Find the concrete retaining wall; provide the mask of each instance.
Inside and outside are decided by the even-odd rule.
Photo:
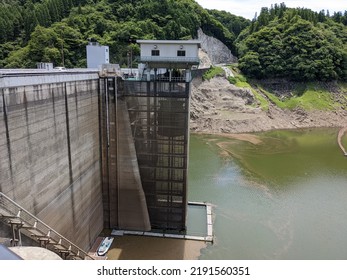
[[[27,210],[41,219],[61,234],[87,251],[103,228],[103,213],[101,183],[99,133],[98,79],[67,81],[55,83],[0,88],[0,190]]]

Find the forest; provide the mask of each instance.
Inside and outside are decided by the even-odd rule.
[[[252,21],[251,25],[244,29],[235,42],[237,46],[239,61],[239,67],[247,76],[260,79],[265,78],[288,78],[297,81],[313,81],[318,80],[327,81],[339,79],[346,80],[347,76],[347,11],[330,16],[328,11],[314,12],[308,9],[299,8],[295,9],[287,8],[283,3],[269,8],[263,8],[257,18]]]
[[[104,45],[110,46],[111,63],[127,64],[127,54],[131,51],[135,57],[140,51],[135,39],[194,39],[197,35],[197,31],[200,27],[207,35],[213,36],[225,43],[239,59],[239,67],[246,76],[259,79],[272,78],[288,78],[294,80],[346,80],[347,74],[347,11],[330,15],[328,10],[317,13],[303,8],[289,8],[283,3],[264,8],[251,21],[224,11],[206,10],[192,0],[10,0],[0,0],[0,68],[34,68],[37,62],[53,62],[55,66],[63,65],[69,68],[86,66],[85,47],[89,40],[93,39]]]

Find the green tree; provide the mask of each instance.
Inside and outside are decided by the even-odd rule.
[[[85,62],[85,48],[88,38],[94,38],[102,44],[110,45],[111,61],[116,62],[122,62],[126,58],[128,46],[136,39],[167,39],[196,38],[198,29],[202,28],[204,32],[215,37],[233,49],[235,36],[232,30],[218,19],[223,17],[224,23],[231,19],[236,19],[234,24],[229,25],[239,32],[243,27],[242,19],[226,13],[221,17],[211,14],[192,0],[166,0],[160,1],[150,0],[45,0],[1,0],[0,5],[0,44],[12,41],[18,46],[11,53],[3,52],[4,56],[1,60],[4,65],[8,62],[14,65],[23,61],[21,67],[33,67],[37,61],[49,60],[60,65],[62,59],[57,55],[63,52],[67,67],[82,66]],[[14,12],[13,7],[17,7],[18,13]],[[19,52],[18,47],[26,49]],[[42,42],[47,39],[46,45]],[[22,55],[28,55],[25,59]]]
[[[24,26],[25,40],[28,41],[30,37],[31,34],[35,28],[38,23],[37,17],[36,17],[34,4],[30,0],[26,3],[25,7],[24,14],[23,22],[24,20]]]
[[[259,54],[255,52],[251,51],[250,51],[239,60],[239,68],[244,72],[250,77],[259,78],[262,76],[263,70],[262,72],[262,67],[259,58]]]
[[[315,22],[314,18],[316,14],[306,9],[287,9],[283,14],[281,18],[277,17],[271,21],[267,22],[276,12],[262,10],[262,17],[261,22],[258,26],[260,30],[251,32],[251,26],[245,31],[241,33],[237,41],[238,52],[241,56],[240,61],[240,69],[247,75],[258,78],[289,77],[294,80],[324,80],[345,79],[346,66],[344,60],[346,49],[346,28],[325,18],[323,23]],[[300,15],[312,20],[305,20]]]

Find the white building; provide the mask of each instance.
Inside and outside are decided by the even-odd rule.
[[[166,68],[170,68],[170,67],[178,69],[190,69],[194,65],[198,65],[199,63],[198,51],[200,47],[200,41],[194,40],[136,40],[140,45],[141,49],[141,53],[140,58],[141,62],[146,63],[152,68],[160,68],[164,66]]]
[[[152,79],[152,73],[154,69],[154,79],[161,78],[160,71],[161,73],[164,69],[167,74],[163,76],[171,81],[174,79],[177,80],[191,81],[191,68],[195,65],[199,65],[200,62],[198,54],[200,46],[200,41],[194,40],[136,40],[140,45],[141,52],[140,57],[140,62],[146,64],[142,74],[147,76],[146,80]],[[175,70],[181,70],[181,75],[179,76],[175,75]]]
[[[87,68],[99,68],[100,65],[109,63],[109,47],[107,46],[103,46],[96,42],[88,42],[90,43],[86,46],[87,56]]]

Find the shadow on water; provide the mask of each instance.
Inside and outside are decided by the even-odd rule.
[[[123,235],[125,236],[114,236],[114,240],[110,249],[107,254],[108,259],[131,260],[179,260],[188,259],[192,260],[196,259],[200,256],[200,252],[207,244],[203,241],[188,240],[157,237]],[[202,205],[188,204],[187,227],[187,235],[199,237],[207,237],[207,225],[206,206]],[[108,237],[112,232],[106,231],[103,234]]]
[[[119,260],[176,260],[191,259],[189,260],[197,259],[200,254],[200,250],[206,245],[203,242],[199,241],[184,240],[165,238],[130,236],[124,236],[120,237],[116,237],[108,253],[107,252],[108,259]]]

